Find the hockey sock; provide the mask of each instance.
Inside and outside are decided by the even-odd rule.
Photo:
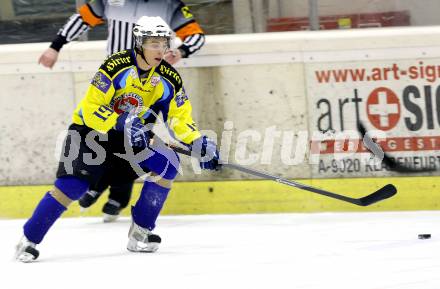
[[[30,219],[24,224],[24,234],[28,240],[37,244],[40,243],[50,228],[66,209],[70,201],[79,199],[88,189],[88,182],[80,179],[74,176],[66,176],[57,179],[55,182],[56,189],[52,192],[48,192],[39,203]],[[52,193],[59,190],[64,202],[56,199]]]
[[[48,192],[39,203],[33,213],[32,217],[25,223],[24,228],[24,234],[28,240],[37,244],[41,242],[47,232],[53,224],[61,215],[61,214],[67,209],[63,206],[51,196],[49,192]]]
[[[161,186],[153,182],[145,182],[142,189],[141,194],[139,198],[134,207],[132,207],[132,216],[135,223],[141,227],[149,229],[150,231],[154,229],[156,220],[160,212],[167,197],[168,193],[170,189]]]

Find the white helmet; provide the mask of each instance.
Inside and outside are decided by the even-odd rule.
[[[169,26],[161,17],[157,16],[152,17],[148,16],[141,16],[136,23],[133,29],[133,34],[135,42],[135,46],[138,50],[142,50],[142,45],[147,37],[166,37],[168,41],[168,47],[170,47],[170,44],[173,33]]]

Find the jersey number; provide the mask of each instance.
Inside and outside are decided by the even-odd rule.
[[[187,125],[192,131],[196,131],[195,124],[195,123],[191,124],[187,124]]]
[[[110,108],[104,105],[103,105],[99,107],[97,111],[94,112],[94,115],[100,118],[104,121],[106,121],[110,115],[114,113],[114,111]]]

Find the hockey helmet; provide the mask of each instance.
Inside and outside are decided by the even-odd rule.
[[[161,17],[157,16],[151,17],[153,16],[141,16],[135,24],[133,30],[133,34],[135,42],[135,46],[137,50],[142,50],[142,46],[145,41],[150,37],[163,37],[167,39],[167,46],[169,49],[173,33],[173,32],[169,26]]]

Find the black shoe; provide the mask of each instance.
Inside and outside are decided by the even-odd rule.
[[[111,199],[109,199],[107,203],[104,204],[102,211],[104,213],[103,216],[103,221],[106,222],[112,222],[116,220],[119,216],[119,214],[122,209],[120,203]]]
[[[83,208],[87,208],[94,204],[98,199],[102,193],[92,190],[91,190],[87,192],[79,199],[79,205]]]

